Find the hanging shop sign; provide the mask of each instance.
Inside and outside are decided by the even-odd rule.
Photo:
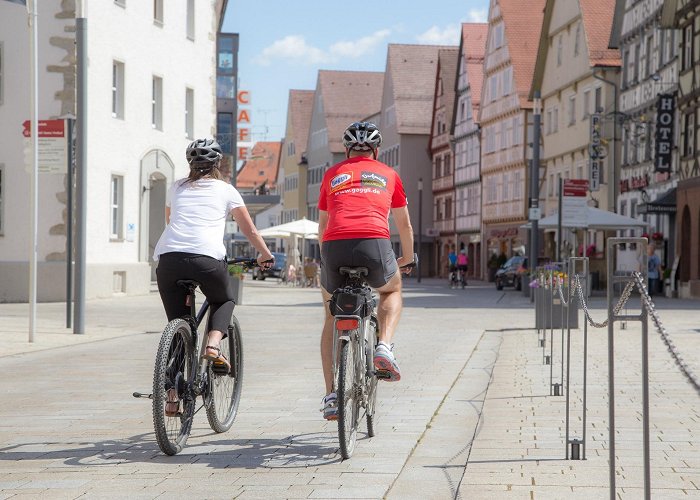
[[[672,156],[674,115],[675,105],[674,106],[675,94],[660,94],[658,97],[657,106],[654,171],[662,173],[670,173]]]

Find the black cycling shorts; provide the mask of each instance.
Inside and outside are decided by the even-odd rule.
[[[327,292],[332,293],[335,289],[344,287],[346,276],[339,274],[339,268],[343,266],[354,267],[366,267],[368,271],[367,282],[372,288],[379,288],[385,285],[399,271],[396,258],[389,239],[346,239],[344,240],[334,240],[323,242],[321,252],[321,285]]]

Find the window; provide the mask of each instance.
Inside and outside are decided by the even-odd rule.
[[[568,109],[568,125],[571,126],[575,124],[576,120],[576,99],[575,95],[573,95],[569,97]]]
[[[188,39],[193,40],[195,39],[195,21],[194,0],[187,0],[186,15],[186,27],[187,31],[186,35]]]
[[[563,52],[563,35],[558,36],[557,47],[557,66],[561,66],[562,62]]]
[[[588,117],[590,113],[590,89],[586,89],[583,93],[583,111],[582,115],[583,119],[589,118]]]
[[[287,155],[290,156],[294,156],[295,154],[295,145],[294,141],[290,141],[287,145]]]
[[[653,51],[653,38],[651,35],[646,38],[646,52],[645,56],[646,64],[645,62],[646,68],[646,73],[645,73],[647,77],[651,75],[653,71],[653,57],[652,59]]]
[[[111,177],[110,202],[110,239],[122,239],[123,235],[123,226],[122,222],[123,216],[123,176],[113,175]]]
[[[503,34],[504,32],[503,27],[503,23],[500,23],[493,26],[493,48],[495,49],[500,48],[503,44]]]
[[[4,165],[0,164],[0,235],[4,235]]]
[[[695,110],[690,111],[692,112],[686,114],[684,118],[684,145],[683,152],[685,157],[693,156],[695,149]]]
[[[164,4],[163,0],[154,0],[153,5],[153,10],[154,24],[161,26],[163,25],[163,10]]]
[[[578,56],[580,52],[581,27],[581,22],[578,22],[576,28],[575,34],[574,49],[574,56]]]
[[[558,115],[558,106],[557,106],[553,108],[552,121],[552,132],[556,133],[558,130],[558,122],[559,124]]]
[[[665,56],[664,54],[665,50],[665,45],[667,36],[665,28],[658,30],[659,35],[658,50],[658,62],[657,66],[659,69],[663,67],[665,60]]]
[[[162,78],[155,76],[152,79],[152,115],[151,124],[153,129],[162,130],[162,116],[163,108],[162,104],[163,96],[163,89]]]
[[[640,78],[641,74],[640,69],[640,63],[641,41],[635,45],[634,50],[634,58],[633,81],[638,82]]]
[[[235,142],[233,137],[234,131],[233,113],[227,112],[219,112],[217,115],[217,142],[220,144],[223,154],[228,155],[232,155]]]
[[[185,110],[185,136],[189,139],[193,139],[194,135],[194,90],[189,88],[186,89]]]
[[[691,68],[693,55],[693,22],[683,29],[683,40],[682,44],[683,48],[681,70],[683,71]]]
[[[125,72],[124,63],[113,61],[112,90],[112,116],[120,119],[124,119],[124,74]]]
[[[602,88],[600,87],[596,87],[595,89],[594,108],[594,112],[598,113],[603,111],[602,102]]]
[[[626,87],[632,80],[632,71],[633,69],[631,65],[632,60],[630,54],[630,49],[628,48],[623,52],[622,69],[623,73],[622,80],[622,88]]]

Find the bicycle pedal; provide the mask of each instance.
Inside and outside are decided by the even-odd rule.
[[[212,363],[212,373],[216,375],[228,375],[229,371],[227,367],[224,363]]]
[[[390,372],[386,370],[377,370],[375,371],[375,375],[378,379],[387,380],[392,378],[392,377]]]

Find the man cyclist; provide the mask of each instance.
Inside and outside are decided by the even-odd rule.
[[[337,396],[332,391],[333,321],[328,304],[334,290],[344,285],[345,277],[338,272],[341,266],[364,267],[368,269],[367,283],[379,292],[378,318],[380,327],[378,344],[373,361],[375,368],[386,373],[389,381],[399,381],[400,371],[392,350],[391,340],[398,323],[402,307],[400,267],[413,263],[413,232],[410,221],[405,192],[400,178],[392,168],[376,160],[382,137],[376,126],[370,122],[354,122],[344,131],[343,140],[347,159],[331,167],[325,174],[321,185],[319,201],[319,241],[321,245],[321,287],[325,310],[325,320],[321,340],[321,355],[327,395],[323,399],[323,414],[327,420],[337,420]],[[388,221],[390,211],[398,230],[402,256],[397,259],[392,248]]]
[[[456,275],[457,267],[456,269],[457,261],[457,255],[455,252],[455,248],[456,247],[452,246],[448,255],[448,270],[450,281],[451,288],[455,287],[456,279]]]

